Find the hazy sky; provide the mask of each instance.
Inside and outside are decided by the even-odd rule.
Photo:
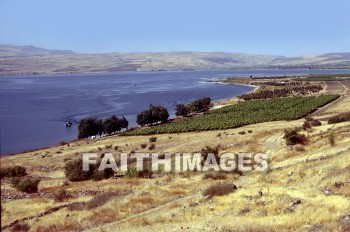
[[[289,56],[330,52],[350,52],[350,0],[209,0],[78,0],[0,0],[0,43],[22,45],[31,45],[54,49],[68,49],[84,53],[110,52],[115,51],[127,52],[134,51],[178,51],[182,50],[201,51],[218,51],[285,55]]]

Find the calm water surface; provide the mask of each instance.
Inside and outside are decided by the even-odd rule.
[[[124,115],[128,119],[131,126],[136,125],[135,120],[137,113],[148,108],[149,104],[159,104],[167,107],[173,117],[175,105],[179,103],[188,103],[196,99],[208,96],[215,100],[229,98],[252,90],[252,87],[218,84],[206,82],[208,78],[235,76],[260,75],[284,75],[318,73],[347,73],[343,70],[235,70],[231,71],[199,71],[177,72],[153,72],[145,73],[127,72],[108,74],[65,75],[43,76],[0,76],[0,154],[8,154],[57,144],[58,142],[71,140],[77,138],[77,124],[69,128],[64,127],[64,122],[69,119],[78,121],[85,117],[95,117],[104,118],[114,114],[118,116]]]

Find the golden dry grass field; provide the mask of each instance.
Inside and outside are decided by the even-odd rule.
[[[281,121],[256,124],[234,129],[176,134],[168,134],[156,135],[155,150],[148,151],[150,136],[132,136],[128,137],[112,136],[94,140],[83,140],[27,153],[1,157],[1,167],[20,165],[26,167],[29,176],[41,178],[38,194],[24,194],[12,187],[8,178],[1,179],[1,223],[2,231],[13,231],[15,227],[5,227],[18,220],[29,226],[31,231],[220,231],[350,231],[350,122],[329,125],[326,120],[331,116],[350,110],[350,96],[344,95],[340,100],[321,111],[314,117],[322,121],[322,125],[303,132],[309,138],[306,145],[287,146],[283,137],[284,129],[303,125],[304,119],[292,121]],[[225,175],[217,180],[203,178],[206,174],[201,172],[160,174],[148,179],[119,177],[98,181],[69,182],[65,176],[63,167],[67,161],[79,158],[83,152],[95,152],[101,154],[108,152],[115,154],[122,152],[155,152],[164,153],[187,152],[197,152],[207,145],[212,147],[221,145],[220,153],[229,152],[262,152],[268,154],[271,168],[266,172],[248,172],[241,175],[233,173]],[[228,195],[208,197],[202,195],[205,189],[216,183],[235,184],[238,189]],[[71,196],[61,202],[53,200],[53,195],[64,189]],[[329,139],[331,133],[336,144],[331,145]],[[147,148],[141,148],[143,144],[147,144]],[[241,131],[247,132],[242,136]]]

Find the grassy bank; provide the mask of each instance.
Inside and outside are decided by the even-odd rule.
[[[340,95],[324,95],[326,96],[310,97],[302,97],[284,98],[264,100],[248,101],[214,110],[208,112],[200,116],[186,119],[175,122],[157,126],[130,131],[123,132],[121,135],[148,135],[164,133],[174,133],[222,129],[234,128],[251,124],[271,121],[284,120],[294,120],[302,117],[322,106],[338,98]]]

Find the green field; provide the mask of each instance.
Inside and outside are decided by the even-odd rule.
[[[218,109],[210,111],[200,116],[189,118],[175,122],[156,126],[129,131],[122,132],[121,135],[148,135],[164,133],[175,133],[195,131],[213,130],[220,129],[234,128],[250,124],[272,121],[283,120],[294,120],[302,117],[322,106],[338,98],[340,95],[324,95],[326,96],[310,97],[303,97],[283,98],[264,100],[255,100],[243,102],[232,106],[228,106]]]

